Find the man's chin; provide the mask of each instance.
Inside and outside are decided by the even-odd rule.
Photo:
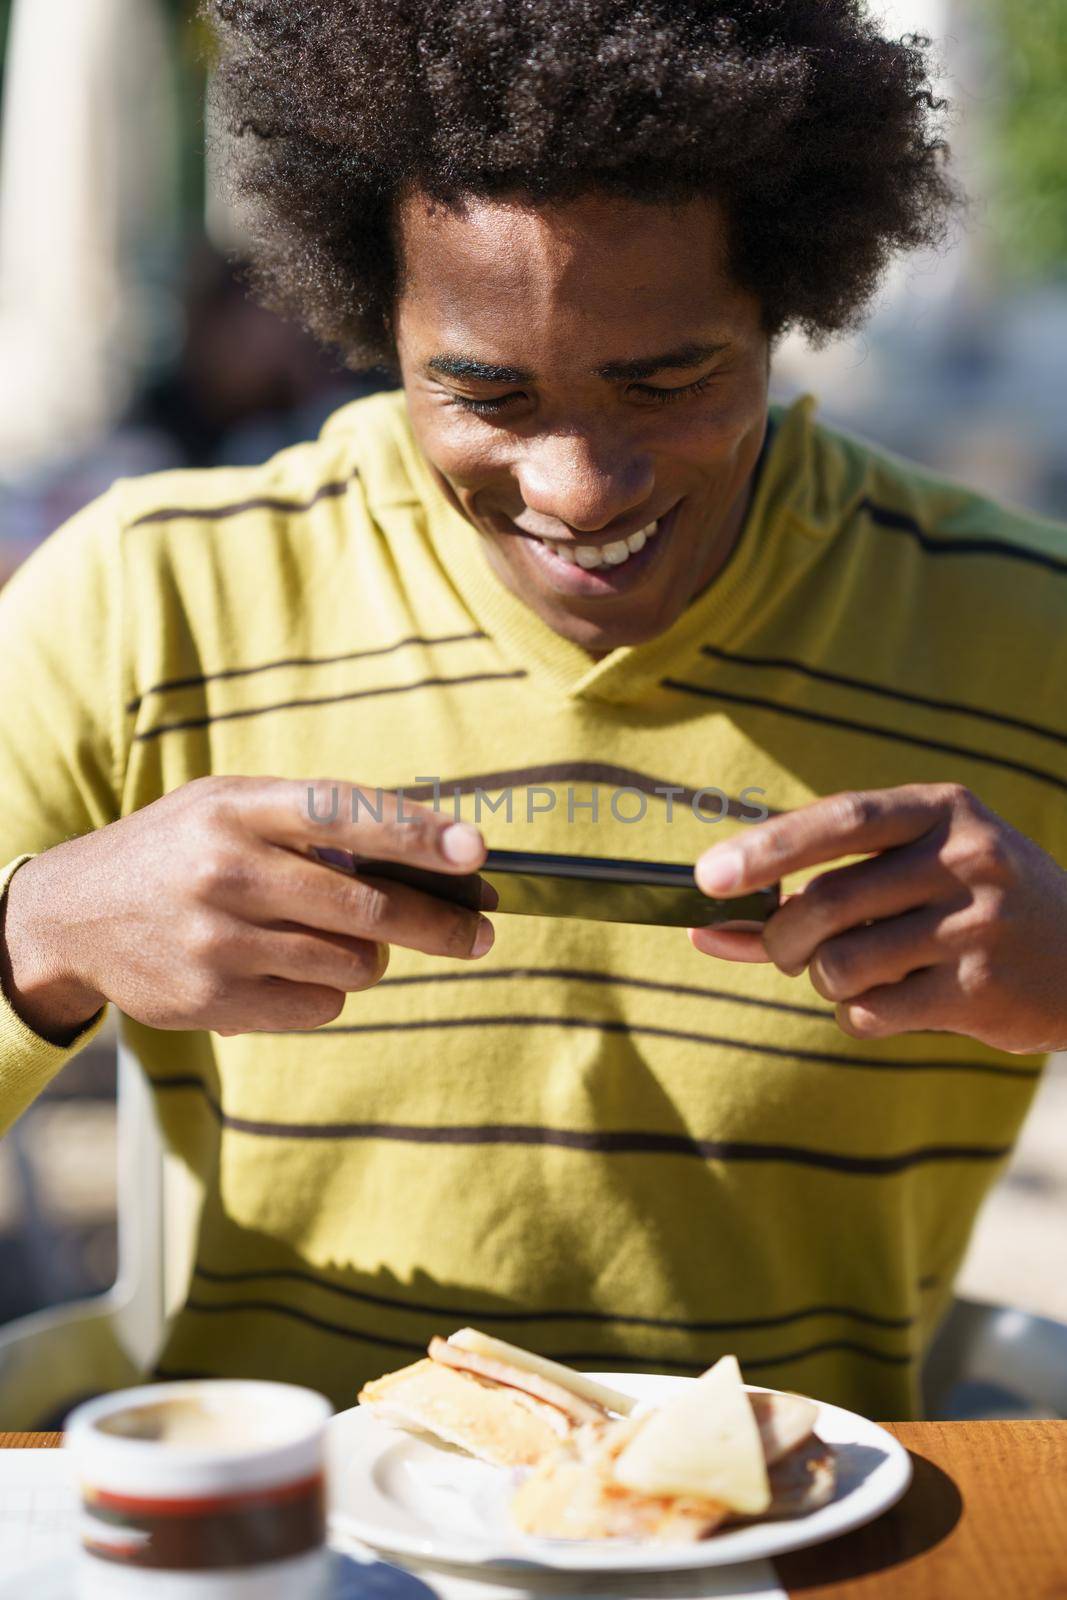
[[[616,649],[644,644],[662,635],[673,623],[684,607],[672,607],[669,611],[643,604],[627,606],[612,617],[583,614],[575,609],[559,606],[558,596],[537,595],[538,603],[532,605],[532,597],[528,592],[522,597],[555,632],[594,656],[602,656]]]

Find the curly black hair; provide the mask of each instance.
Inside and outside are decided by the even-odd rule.
[[[797,326],[818,342],[859,322],[890,256],[898,250],[939,244],[959,195],[948,171],[941,102],[931,91],[930,41],[914,34],[896,42],[881,36],[861,0],[201,0],[217,31],[214,105],[230,135],[233,185],[257,218],[252,280],[267,304],[296,316],[323,341],[340,347],[351,366],[396,366],[389,321],[398,272],[393,224],[396,197],[414,186],[449,204],[466,195],[520,197],[534,205],[600,190],[650,201],[711,194],[728,208],[733,276],[759,297],[769,335]]]

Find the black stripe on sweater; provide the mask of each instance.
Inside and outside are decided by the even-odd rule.
[[[305,513],[324,500],[343,496],[360,475],[354,471],[348,478],[323,484],[307,499],[298,501],[269,496],[262,496],[209,508],[183,507],[169,507],[146,513],[129,523],[131,529],[179,520],[208,521],[224,520],[250,512],[264,510],[283,515],[292,515]]]
[[[914,1317],[885,1317],[858,1308],[836,1305],[815,1305],[780,1314],[749,1318],[692,1320],[578,1309],[524,1311],[435,1304],[391,1297],[333,1282],[318,1275],[292,1268],[250,1269],[223,1272],[196,1265],[193,1275],[213,1285],[274,1281],[302,1284],[355,1302],[402,1313],[432,1316],[459,1324],[485,1322],[526,1326],[544,1323],[583,1323],[642,1327],[689,1333],[720,1333],[781,1327],[815,1318],[842,1319],[892,1331],[907,1331],[916,1322]]]
[[[184,1308],[188,1312],[211,1315],[240,1314],[250,1312],[278,1315],[329,1334],[423,1357],[426,1344],[400,1340],[366,1330],[349,1327],[289,1306],[266,1300],[227,1302],[207,1302],[190,1298]],[[684,1361],[671,1356],[640,1357],[629,1352],[576,1350],[551,1353],[550,1359],[573,1365],[651,1368],[655,1371],[703,1372],[721,1352],[715,1351],[699,1361]],[[749,1371],[791,1364],[830,1351],[846,1351],[864,1356],[888,1365],[908,1366],[914,1358],[909,1354],[888,1352],[850,1340],[822,1342],[772,1356],[754,1357],[742,1355],[738,1358],[744,1371]]]
[[[496,1015],[423,1018],[360,1024],[333,1024],[314,1030],[276,1030],[279,1036],[306,1034],[309,1039],[325,1039],[337,1035],[415,1032],[484,1027],[557,1027],[567,1029],[582,1029],[623,1036],[662,1038],[740,1051],[766,1057],[857,1070],[970,1073],[1030,1081],[1040,1077],[1042,1068],[965,1060],[917,1060],[840,1054],[760,1043],[708,1033],[667,1028],[656,1025],[564,1015],[503,1013]]]
[[[668,678],[661,681],[663,687],[687,694],[728,704],[748,706],[807,722],[960,757],[1020,774],[1067,792],[1067,779],[1049,771],[980,750],[925,738],[845,718],[788,705],[766,698],[725,692],[708,686]]]
[[[666,804],[671,797],[663,791],[674,791],[672,803],[692,809],[695,798],[701,796],[696,810],[709,813],[712,827],[720,818],[721,805],[703,789],[696,789],[626,767],[592,761],[560,761],[441,779],[438,786],[441,795],[465,794],[480,790],[487,792],[537,785],[549,786],[567,780],[572,783],[635,789]],[[753,823],[760,819],[752,814],[754,807],[734,797],[727,797],[726,814],[738,820]],[[422,801],[432,799],[435,792],[433,784],[405,786],[405,793],[411,800]],[[778,812],[768,807],[768,815],[775,816]]]
[[[486,982],[504,979],[536,980],[541,979],[572,981],[645,991],[714,1002],[725,1002],[772,1012],[803,1017],[836,1025],[835,1014],[831,1009],[799,1005],[693,985],[671,983],[590,969],[555,967],[535,968],[487,968],[481,962],[475,970],[452,971],[385,977],[375,986],[376,990],[419,985]]]
[[[953,701],[937,699],[819,668],[785,658],[749,656],[705,644],[700,650],[709,658],[733,665],[791,672],[810,680],[824,683],[942,712],[961,714],[1067,745],[1067,733],[1047,728],[1020,718]]]
[[[242,708],[159,724],[134,735],[134,741],[147,741],[168,733],[202,728],[210,725],[294,709],[304,709],[400,694],[436,687],[452,688],[487,682],[520,679],[527,675],[523,669],[504,672],[470,674],[452,678],[431,677],[408,683],[329,695],[296,699],[254,707]]]
[[[192,1089],[203,1095],[211,1112],[224,1129],[257,1137],[313,1141],[353,1141],[378,1140],[424,1146],[471,1147],[505,1146],[558,1148],[603,1155],[664,1155],[727,1163],[779,1163],[861,1176],[889,1176],[934,1163],[997,1163],[1009,1155],[1012,1146],[942,1145],[922,1146],[881,1156],[860,1155],[782,1144],[698,1139],[689,1135],[643,1130],[579,1130],[527,1124],[480,1124],[428,1125],[373,1122],[349,1123],[287,1123],[239,1117],[225,1111],[198,1078],[192,1076],[156,1077],[151,1080],[156,1091]]]
[[[908,534],[915,539],[926,553],[936,556],[976,555],[1007,558],[1038,566],[1059,573],[1067,572],[1067,560],[1003,540],[974,538],[939,539],[932,536],[910,515],[875,504],[868,498],[864,498],[856,506],[856,513],[866,514],[873,523],[886,530]]]
[[[484,640],[488,636],[479,630],[467,633],[432,637],[410,636],[384,646],[323,656],[287,657],[251,666],[230,668],[209,673],[165,680],[148,687],[125,707],[127,712],[134,715],[148,696],[199,687],[209,683],[236,679],[288,668],[311,668],[385,656],[403,648],[414,646],[434,647],[448,644]]]

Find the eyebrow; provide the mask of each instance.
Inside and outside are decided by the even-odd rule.
[[[609,381],[640,380],[661,371],[693,369],[729,347],[724,343],[704,343],[690,342],[650,357],[612,361],[595,369],[596,375]],[[426,363],[426,370],[452,378],[504,384],[535,381],[535,373],[525,368],[487,363],[470,356],[458,354],[438,354]]]

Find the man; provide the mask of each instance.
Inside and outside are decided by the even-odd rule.
[[[449,8],[292,0],[220,0],[219,92],[245,147],[237,178],[260,208],[260,287],[358,362],[393,360],[403,388],[347,407],[314,442],[252,471],[171,474],[122,484],[45,544],[3,594],[0,857],[8,861],[0,1042],[4,1112],[13,1118],[118,1006],[154,1086],[164,1131],[202,1191],[191,1282],[158,1370],[307,1379],[347,1403],[361,1381],[469,1321],[581,1366],[693,1372],[733,1349],[750,1377],[895,1417],[915,1408],[921,1349],[947,1300],[977,1207],[1013,1142],[1047,1051],[1067,1044],[1067,754],[1061,707],[1067,592],[1061,534],[819,427],[810,403],[767,412],[768,357],[787,325],[824,336],[856,321],[891,250],[938,237],[951,196],[920,43],[885,41],[847,0],[641,6],[610,0],[459,0]],[[762,936],[485,915],[319,861],[319,847],[469,873],[491,845],[694,862],[706,892],[734,894],[784,877],[791,893]]]

